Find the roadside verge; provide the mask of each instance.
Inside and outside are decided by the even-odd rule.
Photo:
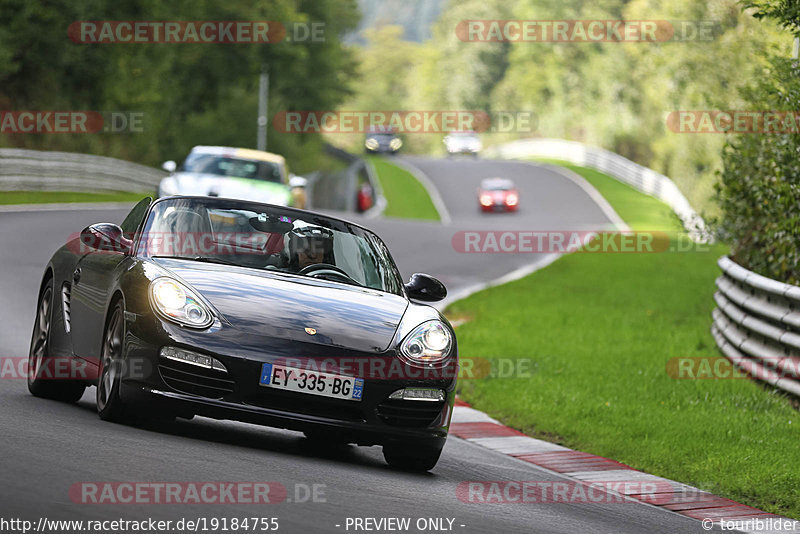
[[[725,246],[695,243],[682,233],[669,207],[602,174],[584,175],[586,169],[574,168],[592,183],[635,231],[670,231],[670,248],[660,253],[579,253],[567,255],[533,275],[474,294],[447,307],[446,314],[467,320],[456,327],[463,356],[530,360],[533,374],[511,378],[462,381],[460,397],[524,434],[621,463],[666,479],[679,480],[706,492],[768,511],[800,518],[800,475],[785,467],[800,462],[798,416],[789,399],[733,374],[717,351],[708,328],[718,256],[725,254]],[[708,365],[713,373],[709,376],[701,372]]]
[[[423,178],[419,173],[415,174],[399,162],[390,162],[385,158],[374,156],[367,156],[367,161],[372,164],[376,172],[386,203],[383,215],[389,217],[440,221],[444,222],[450,219],[444,204],[432,184],[425,185],[428,177]],[[434,199],[439,198],[438,204]]]

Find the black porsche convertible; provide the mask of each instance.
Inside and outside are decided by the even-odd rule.
[[[40,288],[29,359],[28,389],[36,396],[76,403],[89,385],[96,385],[97,410],[101,419],[121,422],[141,418],[175,419],[199,416],[242,421],[304,432],[309,439],[382,446],[386,462],[401,469],[429,470],[436,464],[446,439],[454,402],[458,363],[456,339],[451,325],[435,308],[422,303],[444,299],[445,287],[431,276],[416,273],[405,285],[386,246],[374,233],[356,224],[309,211],[214,197],[167,197],[154,201],[148,197],[136,205],[120,226],[108,223],[90,225],[59,249],[47,264]],[[53,365],[66,361],[81,373],[53,374]]]

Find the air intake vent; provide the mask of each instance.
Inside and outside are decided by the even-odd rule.
[[[378,416],[387,424],[400,427],[426,427],[433,423],[439,416],[442,412],[445,404],[444,402],[437,402],[406,400],[386,400],[378,404],[377,411]]]
[[[70,334],[71,330],[71,286],[65,283],[62,287],[61,295],[62,301],[63,318],[64,322],[65,331]]]
[[[159,363],[159,371],[164,382],[177,391],[194,395],[216,399],[220,399],[234,391],[234,382],[228,378],[228,374],[221,371],[201,368],[197,366],[173,361],[162,358]]]

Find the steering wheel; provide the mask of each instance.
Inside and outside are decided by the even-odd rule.
[[[314,277],[323,277],[327,275],[345,282],[346,283],[358,283],[352,278],[346,272],[337,266],[325,263],[310,264],[302,269],[297,273]]]

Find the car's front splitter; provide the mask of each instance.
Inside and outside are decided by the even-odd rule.
[[[447,425],[425,428],[405,428],[371,424],[359,421],[345,421],[337,419],[285,411],[200,397],[171,391],[162,390],[133,382],[122,383],[121,396],[125,403],[133,406],[144,413],[156,411],[161,413],[165,410],[183,417],[199,416],[222,420],[232,420],[303,432],[314,431],[327,431],[344,437],[346,441],[362,445],[382,445],[394,443],[415,444],[434,449],[442,448],[446,439],[454,402],[454,394],[447,400],[445,408]]]

